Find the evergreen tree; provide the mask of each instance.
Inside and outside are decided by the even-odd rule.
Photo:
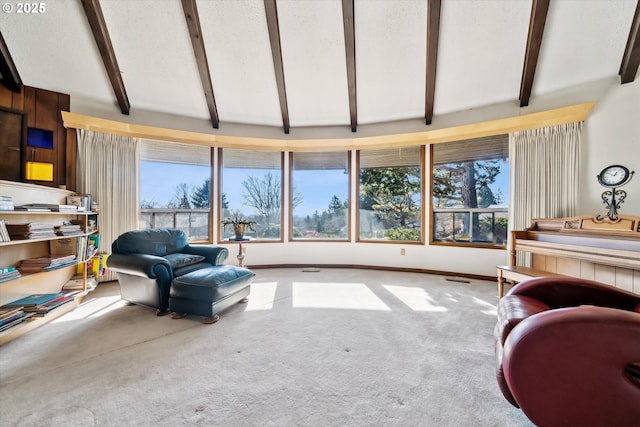
[[[415,199],[421,195],[421,184],[420,167],[401,167],[370,169],[364,169],[360,171],[360,208],[373,210],[377,219],[382,222],[385,228],[405,227],[419,220],[419,206]]]
[[[207,178],[201,186],[195,188],[191,196],[191,203],[194,208],[210,208],[210,178]]]

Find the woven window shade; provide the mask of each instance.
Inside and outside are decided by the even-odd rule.
[[[311,152],[293,152],[293,170],[325,170],[348,169],[348,152],[325,152],[321,153]]]
[[[415,146],[413,147],[373,150],[363,150],[359,152],[360,168],[366,168],[398,167],[405,166],[421,166],[421,146]]]
[[[273,152],[246,150],[230,149],[222,149],[222,155],[223,167],[226,168],[263,169],[281,169],[281,152]]]
[[[503,159],[508,158],[508,135],[498,135],[453,142],[441,143],[433,145],[433,161],[434,165],[453,163],[459,163],[480,160]]]
[[[210,147],[188,144],[167,142],[151,140],[141,140],[140,156],[141,160],[146,161],[170,163],[205,166],[210,166],[211,149]]]

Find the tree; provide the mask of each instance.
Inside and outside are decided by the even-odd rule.
[[[207,178],[201,186],[195,188],[191,196],[191,203],[194,208],[210,208],[210,178]]]
[[[254,208],[265,220],[267,224],[271,224],[274,219],[279,217],[281,206],[281,182],[275,175],[269,172],[261,178],[251,175],[241,183],[245,190],[242,195],[244,200],[247,205]],[[299,205],[303,200],[302,195],[294,190],[294,192],[291,205],[292,209]]]
[[[141,209],[152,209],[157,207],[157,203],[155,200],[151,199],[152,200],[143,199],[140,204]]]
[[[474,208],[478,208],[479,191],[483,188],[488,188],[489,185],[495,182],[497,176],[500,172],[500,160],[486,160],[482,161],[478,161],[444,164],[435,166],[433,174],[433,194],[435,207],[451,207]]]
[[[434,168],[434,197],[439,207],[450,207],[471,208],[486,207],[496,202],[489,185],[495,182],[497,176],[500,172],[499,160],[485,160],[483,161],[473,161],[440,165]],[[471,240],[478,241],[481,231],[480,220],[478,214],[471,214],[473,235]]]
[[[499,203],[492,191],[487,184],[483,186],[478,189],[478,206],[482,208],[486,208],[494,204]]]
[[[347,201],[341,201],[335,194],[329,203],[328,210],[323,213],[320,218],[321,223],[321,227],[317,227],[318,232],[323,231],[329,234],[336,235],[343,237],[346,237],[346,232],[347,218],[346,211],[348,207]]]
[[[189,189],[187,183],[181,183],[175,186],[175,194],[172,200],[168,204],[168,208],[175,209],[192,209],[189,200]]]
[[[411,167],[399,167],[372,169],[361,169],[360,174],[360,208],[373,210],[377,219],[381,221],[385,228],[405,227],[419,220],[419,207],[415,199],[421,192],[420,167],[415,166]]]

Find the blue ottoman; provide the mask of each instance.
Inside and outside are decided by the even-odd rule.
[[[197,270],[178,277],[174,278],[170,287],[169,307],[173,318],[181,318],[189,314],[205,317],[203,323],[215,323],[219,318],[218,314],[235,304],[239,302],[246,302],[250,291],[250,285],[254,276],[253,272],[245,268],[228,265],[219,265]]]

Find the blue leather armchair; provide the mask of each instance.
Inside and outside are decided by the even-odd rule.
[[[196,270],[222,264],[228,256],[228,251],[225,247],[210,245],[190,245],[186,234],[181,230],[164,228],[129,231],[119,236],[112,244],[112,253],[107,260],[107,268],[117,273],[121,291],[122,298],[131,303],[149,306],[157,309],[157,315],[169,314],[169,303],[170,287],[173,279]]]

